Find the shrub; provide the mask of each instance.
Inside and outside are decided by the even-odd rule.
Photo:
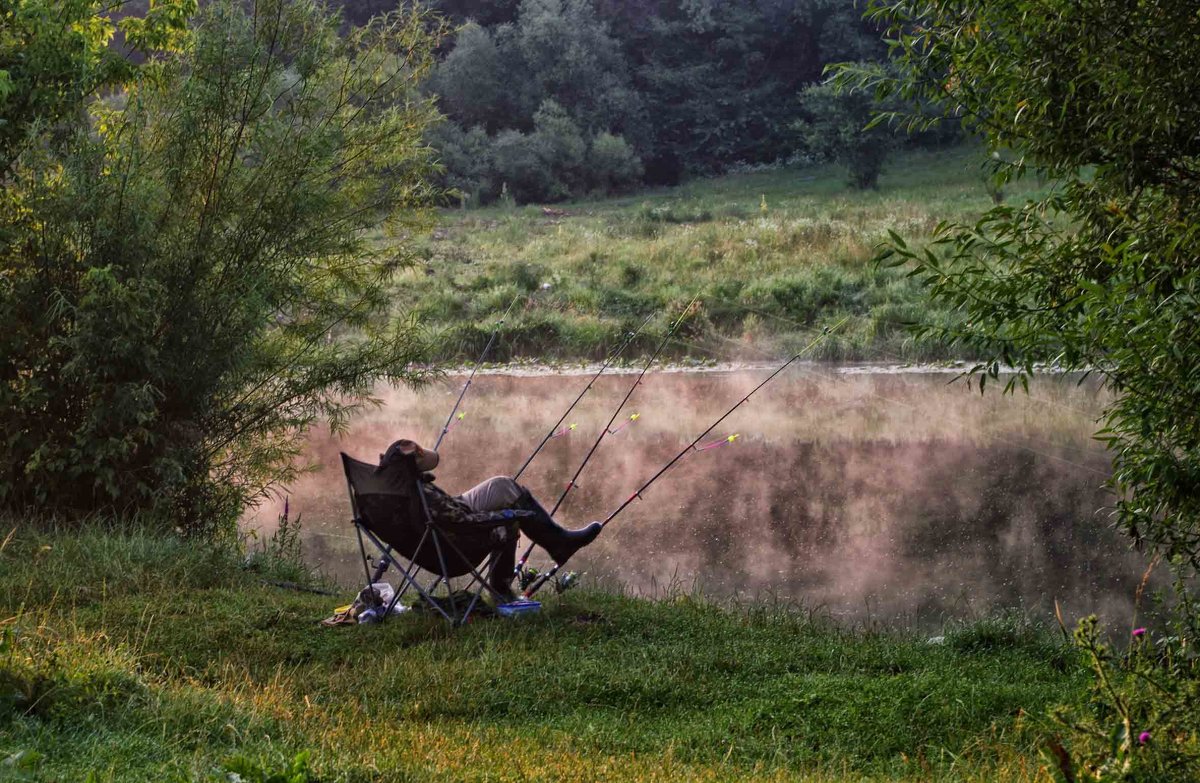
[[[403,231],[409,208],[429,199],[427,153],[420,139],[433,111],[413,96],[414,80],[429,67],[433,43],[422,15],[387,16],[339,37],[336,20],[313,1],[261,0],[247,6],[230,0],[205,6],[184,53],[158,56],[126,85],[122,109],[95,101],[17,156],[0,200],[0,321],[0,441],[0,504],[77,515],[101,509],[157,511],[195,532],[230,524],[246,501],[276,480],[290,478],[306,427],[323,418],[337,425],[363,401],[379,376],[411,381],[410,362],[420,354],[417,336],[407,322],[383,322],[378,316],[390,304],[384,283],[410,258],[405,246],[366,240],[380,226]],[[332,339],[336,330],[355,329],[353,339]]]
[[[549,190],[540,198],[551,201],[560,200],[582,191],[585,180],[584,173],[584,164],[587,147],[579,128],[562,107],[553,101],[546,100],[534,116],[535,129],[532,139],[540,164],[551,173]]]
[[[596,136],[592,143],[588,160],[588,176],[593,188],[607,194],[624,192],[633,189],[640,181],[643,174],[643,166],[630,145],[620,136],[615,136],[606,132]]]
[[[478,205],[490,203],[498,197],[499,189],[491,140],[482,127],[477,126],[465,131],[453,122],[444,122],[435,127],[430,133],[429,142],[437,150],[444,169],[442,184],[447,189],[449,198],[458,198],[466,205]]]
[[[803,92],[804,107],[810,116],[810,120],[798,126],[809,149],[818,154],[835,160],[847,168],[850,186],[860,189],[875,188],[887,157],[894,144],[893,135],[886,123],[868,127],[876,113],[884,110],[884,106],[864,92],[843,89],[831,84],[821,84],[809,88]]]
[[[556,190],[559,186],[552,173],[541,164],[536,142],[528,136],[516,130],[506,130],[498,133],[493,142],[492,153],[497,178],[501,183],[502,191],[519,203],[544,200],[547,194]]]
[[[579,128],[560,106],[552,101],[545,101],[535,116],[534,132],[527,135],[515,130],[501,131],[494,140],[492,150],[496,178],[517,203],[558,201],[582,192],[586,146]]]
[[[1094,616],[1081,622],[1074,637],[1095,677],[1086,704],[1060,708],[1054,714],[1059,723],[1071,733],[1069,749],[1057,744],[1051,745],[1050,759],[1061,780],[1150,782],[1193,781],[1200,764],[1200,663],[1183,634],[1155,634],[1145,628],[1135,629],[1129,647],[1122,653],[1102,641]]]

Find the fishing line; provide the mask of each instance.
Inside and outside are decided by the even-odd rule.
[[[553,507],[549,512],[550,518],[555,514],[572,488],[577,486],[576,482],[603,439],[610,429],[626,403],[640,384],[644,376],[681,324],[693,310],[699,298],[693,298],[677,318],[642,369],[608,422],[601,430],[596,440],[572,477],[567,483]],[[516,564],[514,572],[519,574],[524,567],[535,546],[531,543]]]
[[[518,479],[550,439],[566,433],[559,430],[566,418],[592,387],[595,382],[601,375],[637,337],[657,313],[652,312],[622,343],[611,352],[601,367],[592,377],[577,397],[550,429],[548,433],[524,462],[521,467],[513,476],[514,481]],[[576,425],[572,424],[568,430],[573,431]]]
[[[1087,471],[1107,476],[1107,472],[1055,455],[1044,452],[1027,445],[1006,439],[1001,436],[979,433],[982,438],[1023,450],[1041,457],[1062,462]],[[1094,417],[1094,413],[1059,402],[1037,397],[1027,394],[1024,398],[1042,405],[1064,409],[1085,417]],[[845,376],[822,372],[809,368],[800,370],[827,381],[849,383]],[[864,394],[892,405],[898,405],[917,411],[917,406],[884,396],[867,390]],[[1068,444],[1060,444],[1041,438],[1036,438],[1044,443],[1083,454],[1089,453],[1086,449]],[[741,348],[769,357],[768,353],[751,345],[745,345],[723,335],[717,335],[720,339],[737,344]],[[732,307],[740,307],[751,312],[759,312],[752,309],[718,297],[709,297]],[[768,312],[761,315],[773,317],[779,320],[799,326],[804,324],[779,316],[771,316]],[[714,350],[695,345],[688,346],[698,348],[716,356],[723,355]],[[964,426],[970,423],[962,419],[950,420]],[[902,322],[886,321],[902,326]],[[687,344],[674,341],[682,345]]]
[[[601,523],[602,529],[615,519],[618,515],[681,459],[694,449],[714,429],[746,402],[758,391],[821,341],[829,337],[848,320],[850,316],[846,316],[834,326],[826,330],[780,366],[707,428],[647,481],[606,518]],[[538,576],[523,594],[523,598],[529,598],[560,570],[562,563],[556,563],[550,570]],[[725,442],[733,442],[727,438]]]
[[[451,412],[442,428],[433,448],[435,452],[450,429],[451,424],[466,393],[471,384],[480,365],[492,346],[502,325],[521,296],[519,293],[514,298],[493,330],[488,341],[476,362]]]
[[[831,328],[823,333],[786,361],[707,428],[637,490],[603,521],[601,525],[606,526],[622,511],[636,499],[659,478],[691,451],[696,450],[697,445],[714,429],[757,392],[817,344],[831,335],[849,319],[848,315]]]
[[[979,432],[980,437],[1019,449],[1044,458],[1059,461],[1083,470],[1107,477],[1109,473],[1060,456],[1041,451],[1024,444],[1010,440],[1001,436],[984,432]],[[884,396],[872,391],[865,391],[866,395],[880,400],[888,404],[900,406],[919,412],[920,410],[916,405]],[[821,378],[834,381],[843,380],[835,376],[809,369],[808,372]],[[969,424],[965,420],[946,416],[950,422],[965,426]],[[1063,444],[1053,444],[1057,446],[1064,446],[1069,449],[1083,451],[1082,449]]]
[[[707,299],[720,303],[734,309],[738,309],[795,326],[807,331],[807,325],[794,319],[760,310],[722,297],[707,295]],[[1039,404],[1062,408],[1084,416],[1093,416],[1090,412],[1056,401],[1027,395],[1027,398]],[[892,319],[873,317],[875,323],[883,323],[906,328],[913,326],[914,322],[899,321]],[[886,353],[880,353],[877,355],[898,363],[906,361],[901,357]],[[742,345],[738,340],[719,334],[714,335],[724,341],[738,345]],[[754,350],[758,350],[750,346],[744,346]],[[960,373],[959,377],[967,373]]]
[[[693,309],[698,299],[694,297],[669,329],[666,335],[648,360],[607,423],[601,430],[597,438],[574,474],[563,490],[550,512],[550,516],[554,515],[560,507],[572,488],[576,486],[576,481],[580,475],[619,415],[624,406],[642,382],[646,373],[665,347],[667,343]]]

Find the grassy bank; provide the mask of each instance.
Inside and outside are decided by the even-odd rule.
[[[328,629],[315,625],[340,599],[272,587],[269,557],[250,569],[227,549],[190,544],[166,536],[94,529],[77,534],[17,530],[0,550],[3,644],[0,654],[0,756],[9,775],[27,780],[216,780],[243,755],[243,769],[281,769],[307,750],[313,780],[733,780],[745,778],[827,780],[1039,780],[1039,717],[1051,704],[1075,699],[1086,683],[1070,653],[1057,640],[1014,621],[990,621],[949,630],[942,645],[902,634],[841,630],[781,607],[721,608],[688,596],[656,602],[582,591],[550,599],[544,614],[517,622],[486,620],[456,631],[433,619],[407,615],[384,625]]]
[[[445,211],[440,228],[424,241],[428,263],[403,275],[396,294],[398,304],[440,331],[443,359],[473,359],[482,348],[496,319],[515,295],[530,297],[502,331],[492,357],[601,358],[618,337],[652,312],[701,297],[702,314],[672,351],[725,358],[756,358],[804,345],[819,328],[850,318],[844,326],[815,349],[816,358],[927,360],[952,357],[954,350],[936,339],[914,339],[903,326],[911,322],[945,323],[953,316],[930,306],[920,285],[897,270],[877,269],[869,262],[890,229],[919,246],[942,220],[973,220],[993,203],[984,185],[982,152],[972,147],[946,151],[905,153],[897,157],[873,192],[847,189],[844,171],[833,164],[731,175],[619,199],[568,204],[547,215],[540,206]],[[638,348],[647,354],[657,339],[649,335]]]

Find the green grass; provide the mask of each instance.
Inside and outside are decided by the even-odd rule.
[[[433,619],[407,614],[384,625],[328,629],[315,625],[339,599],[274,588],[228,548],[193,544],[143,531],[95,528],[45,532],[23,524],[0,549],[3,642],[0,657],[0,763],[14,779],[119,781],[224,779],[221,771],[235,755],[276,770],[307,750],[314,780],[741,780],[1035,780],[1046,776],[1039,764],[1040,718],[1052,704],[1078,699],[1088,677],[1062,642],[1011,617],[950,629],[941,645],[908,633],[843,630],[784,605],[722,607],[686,594],[655,602],[583,590],[548,599],[544,613],[518,621],[482,620],[456,631]]]
[[[403,274],[396,289],[397,306],[415,311],[438,332],[441,359],[471,360],[481,351],[497,319],[514,296],[529,297],[504,326],[491,358],[577,359],[602,357],[621,335],[654,311],[676,311],[695,296],[701,297],[702,311],[671,350],[677,358],[686,354],[729,359],[761,358],[805,345],[822,327],[847,322],[813,350],[816,358],[925,361],[956,356],[956,349],[935,338],[914,338],[904,326],[912,322],[948,324],[954,316],[931,306],[922,287],[899,270],[878,268],[870,262],[891,229],[920,247],[942,220],[971,221],[993,204],[984,184],[982,151],[968,148],[900,154],[884,174],[878,191],[849,190],[840,167],[827,165],[726,176],[624,198],[559,205],[567,215],[546,215],[539,206],[444,211],[441,227],[423,243],[428,263]],[[634,352],[650,353],[670,318],[662,312],[654,333],[643,338]]]

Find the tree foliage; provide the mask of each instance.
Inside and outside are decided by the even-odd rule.
[[[0,503],[67,513],[142,510],[169,513],[175,522],[199,531],[220,526],[269,483],[290,477],[304,430],[319,419],[337,423],[363,402],[378,377],[405,380],[420,348],[411,324],[388,320],[384,282],[411,257],[402,243],[367,241],[374,232],[400,238],[431,194],[426,183],[430,156],[422,139],[433,110],[416,92],[416,83],[431,64],[433,41],[420,14],[390,15],[340,37],[336,20],[310,0],[261,0],[248,4],[212,2],[196,18],[179,53],[161,53],[137,70],[120,94],[101,102],[78,89],[75,110],[30,126],[60,142],[25,145],[4,183],[0,253],[0,320],[13,326],[0,334],[0,452],[7,469],[0,477]]]
[[[563,108],[589,136],[607,130],[636,140],[641,134],[643,108],[640,95],[632,89],[627,66],[619,45],[596,14],[589,0],[522,0],[514,33],[515,45],[540,110],[548,99]]]
[[[118,22],[102,0],[0,0],[0,178],[7,174],[20,151],[42,139],[41,134],[75,112],[89,95],[129,78],[133,65],[111,45],[119,26],[128,44],[145,53],[179,48],[185,38],[186,19],[196,8],[196,0],[170,0],[156,4],[144,17],[130,16]]]
[[[996,176],[1009,178],[1037,171],[1058,183],[1049,195],[1021,206],[994,208],[975,225],[943,227],[937,251],[918,254],[898,244],[892,250],[916,261],[916,273],[969,317],[956,336],[995,357],[984,369],[994,378],[1007,365],[1026,375],[1042,360],[1066,369],[1099,371],[1117,394],[1103,434],[1114,450],[1121,522],[1135,539],[1158,548],[1170,557],[1200,568],[1200,311],[1196,306],[1200,271],[1200,107],[1183,87],[1200,74],[1200,17],[1171,2],[1145,3],[1134,15],[1103,1],[1065,4],[1045,0],[1022,0],[979,7],[958,2],[913,2],[875,7],[874,15],[888,20],[900,76],[894,79],[863,69],[845,68],[844,80],[864,80],[919,102],[944,104],[997,150],[1012,148],[1018,156],[1013,164],[997,158]]]
[[[635,84],[654,108],[653,155],[646,161],[650,180],[671,182],[684,173],[714,173],[733,163],[770,163],[802,150],[792,126],[803,113],[801,92],[819,80],[824,64],[843,58],[841,44],[847,39],[864,39],[863,48],[875,47],[882,56],[879,40],[848,3],[823,0],[755,0],[738,4],[709,0],[660,0],[638,10],[633,2],[607,1],[614,28],[626,31],[625,50],[635,72]]]
[[[886,123],[873,123],[874,117],[885,109],[871,94],[863,90],[842,90],[836,84],[825,83],[808,88],[803,93],[804,105],[810,118],[797,124],[810,151],[837,161],[847,168],[850,186],[860,189],[875,188],[889,153],[896,142],[891,129]]]
[[[458,31],[453,49],[437,67],[427,84],[429,91],[438,96],[444,111],[463,128],[480,127],[493,133],[508,124],[519,110],[511,85],[506,81],[504,60],[491,33],[477,24],[468,23]]]
[[[1115,396],[1099,434],[1114,454],[1115,518],[1133,540],[1167,559],[1179,577],[1181,625],[1151,660],[1167,684],[1153,701],[1130,699],[1128,689],[1152,687],[1153,680],[1133,664],[1117,667],[1122,680],[1115,686],[1103,657],[1096,653],[1098,677],[1107,679],[1096,705],[1101,741],[1092,730],[1077,733],[1083,763],[1078,774],[1104,780],[1194,780],[1200,752],[1185,700],[1194,699],[1200,672],[1193,648],[1200,628],[1193,607],[1196,571],[1200,566],[1200,236],[1200,108],[1190,87],[1200,79],[1200,18],[1193,4],[1151,0],[1134,5],[1088,0],[1010,0],[985,4],[952,0],[875,2],[870,15],[885,26],[898,76],[867,68],[845,68],[841,80],[955,114],[996,151],[995,174],[1000,181],[1036,172],[1055,183],[1044,196],[1017,206],[996,206],[974,225],[944,225],[931,249],[910,248],[897,236],[886,253],[927,282],[935,296],[959,309],[964,317],[952,336],[992,358],[977,369],[981,387],[1009,366],[1017,369],[1009,385],[1025,382],[1039,361],[1067,370],[1100,373]],[[913,113],[904,118],[913,128],[927,125],[927,118]],[[1141,731],[1158,739],[1142,748]],[[1157,705],[1135,713],[1130,704]]]
[[[739,4],[706,0],[528,0],[500,3],[475,0],[439,0],[436,5],[464,25],[428,86],[457,130],[438,134],[447,169],[447,182],[488,200],[508,181],[494,169],[485,176],[470,177],[457,163],[469,160],[462,142],[468,128],[482,127],[496,146],[487,156],[502,161],[518,161],[525,146],[511,132],[534,133],[534,116],[548,99],[561,107],[579,129],[589,148],[615,149],[610,137],[634,153],[637,164],[623,169],[618,186],[604,173],[540,187],[507,183],[513,194],[557,193],[564,197],[626,189],[628,173],[635,172],[649,184],[674,184],[687,174],[709,174],[739,163],[770,163],[813,150],[796,127],[798,119],[812,118],[812,105],[806,108],[801,92],[819,81],[825,64],[843,59],[878,60],[885,52],[877,29],[844,0],[756,0]]]

